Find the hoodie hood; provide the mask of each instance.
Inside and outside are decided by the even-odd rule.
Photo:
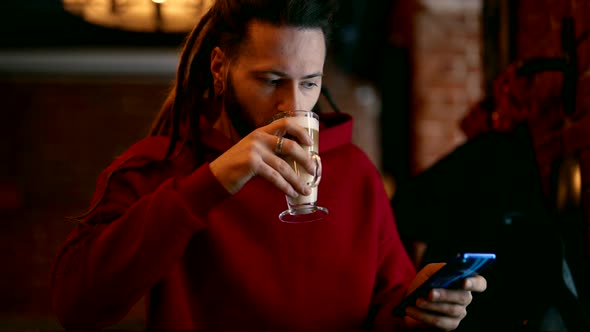
[[[343,113],[320,113],[320,134],[319,151],[320,153],[329,151],[343,145],[351,143],[352,141],[353,120],[350,115]]]

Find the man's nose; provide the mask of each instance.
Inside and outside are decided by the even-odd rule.
[[[304,110],[303,96],[299,90],[298,85],[294,82],[289,84],[285,84],[281,90],[278,97],[277,109],[282,112],[291,112],[297,110]]]

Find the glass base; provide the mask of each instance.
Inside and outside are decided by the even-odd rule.
[[[296,209],[286,210],[279,214],[279,218],[282,222],[287,223],[304,223],[316,221],[320,220],[324,218],[328,215],[328,209],[321,207],[317,206],[315,207],[307,207]]]

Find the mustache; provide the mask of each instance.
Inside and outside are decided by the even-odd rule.
[[[280,111],[282,112],[279,112],[274,115],[269,119],[267,124],[269,124],[275,121],[289,116],[290,114],[291,113],[284,111]]]

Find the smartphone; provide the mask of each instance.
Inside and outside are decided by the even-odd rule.
[[[417,299],[421,297],[426,297],[431,289],[436,288],[460,288],[464,279],[481,272],[496,260],[496,256],[494,253],[460,253],[453,258],[415,290],[410,294],[397,306],[393,309],[392,314],[400,317],[405,315],[405,308],[410,305],[415,305]]]

